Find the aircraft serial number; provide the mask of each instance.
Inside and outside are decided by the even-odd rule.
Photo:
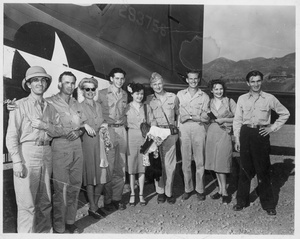
[[[167,32],[166,31],[167,28],[165,24],[161,23],[156,19],[148,15],[143,14],[141,11],[137,11],[134,7],[130,6],[123,5],[119,10],[119,16],[137,24],[137,25],[145,27],[147,29],[151,30],[156,33],[159,33],[162,37],[166,36]]]

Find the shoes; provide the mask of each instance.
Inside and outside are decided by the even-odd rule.
[[[198,193],[197,191],[197,197],[198,201],[204,201],[206,198],[205,193]]]
[[[222,196],[222,203],[225,204],[229,204],[231,200],[231,198],[228,194],[227,196]]]
[[[75,234],[79,234],[83,232],[83,229],[78,228],[75,224],[66,224],[66,229],[65,233]]]
[[[270,214],[271,216],[276,215],[276,210],[274,209],[265,209],[265,210],[269,216]]]
[[[98,208],[98,210],[96,212],[102,216],[104,219],[107,215],[104,211],[103,212],[101,208]]]
[[[133,194],[134,195],[130,195],[129,205],[131,206],[135,206],[135,195]]]
[[[172,196],[168,197],[167,195],[166,198],[166,199],[169,204],[174,204],[176,202],[176,198]]]
[[[239,211],[244,210],[242,209],[246,207],[238,204],[237,204],[233,206],[233,210],[235,211]]]
[[[215,200],[220,198],[223,196],[218,192],[210,196],[212,200],[213,199]]]
[[[145,206],[146,205],[146,201],[144,200],[144,196],[143,195],[139,195],[140,199],[140,204],[141,206]]]
[[[107,211],[111,212],[115,210],[115,208],[113,204],[111,203],[107,204],[104,204],[104,209]]]
[[[160,203],[164,203],[166,200],[166,196],[163,192],[163,194],[158,194],[157,201],[158,205]]]
[[[192,192],[187,193],[186,191],[182,196],[182,200],[186,200],[189,199],[192,194]]]
[[[101,214],[96,211],[95,212],[90,210],[88,210],[89,217],[90,216],[94,218],[95,219],[99,219],[97,220],[104,218]]]
[[[116,210],[125,210],[126,208],[125,204],[124,204],[120,201],[112,201],[112,203]]]

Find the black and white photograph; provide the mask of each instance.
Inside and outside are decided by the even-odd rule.
[[[294,0],[236,1],[232,0],[166,1],[89,1],[5,1],[1,3],[2,57],[0,64],[3,75],[2,94],[2,133],[3,169],[1,204],[2,222],[0,226],[2,238],[29,238],[29,233],[62,234],[67,237],[77,234],[107,238],[233,238],[297,238],[300,234],[297,224],[299,220],[299,177],[295,174],[298,137],[296,127],[298,109],[296,75],[300,58],[296,56],[300,31],[299,3]]]

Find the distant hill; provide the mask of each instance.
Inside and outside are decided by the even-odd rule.
[[[238,62],[222,57],[214,60],[210,62],[203,65],[203,78],[207,81],[220,78],[227,79],[244,79],[247,73],[251,70],[256,69],[261,71],[265,75],[278,75],[284,72],[288,75],[295,77],[295,53],[292,53],[280,58],[266,58],[260,57],[256,58],[237,61]]]
[[[295,53],[292,53],[280,58],[269,58],[257,57],[257,58],[235,61],[221,57],[203,65],[203,78],[206,83],[213,79],[222,79],[226,81],[230,86],[238,88],[246,88],[245,77],[248,72],[255,69],[261,71],[264,75],[267,82],[266,86],[273,89],[270,90],[282,90],[295,91]]]

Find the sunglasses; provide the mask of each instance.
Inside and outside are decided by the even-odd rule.
[[[93,92],[97,89],[95,88],[84,88],[85,91],[90,92],[88,91],[93,91]]]

